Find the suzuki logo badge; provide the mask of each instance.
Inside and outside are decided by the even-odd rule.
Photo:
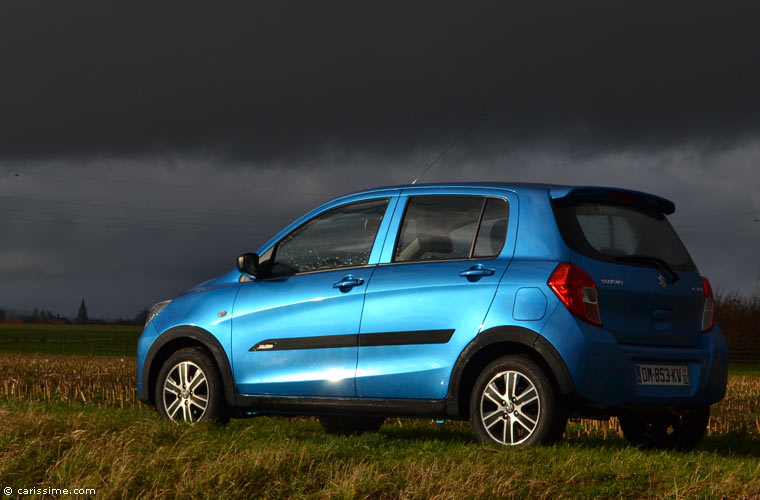
[[[658,281],[660,286],[663,288],[665,288],[667,284],[666,280],[664,276],[660,274],[658,277]]]

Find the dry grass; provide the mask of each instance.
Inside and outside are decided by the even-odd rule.
[[[757,439],[742,437],[708,438],[703,449],[690,453],[637,450],[620,440],[569,439],[557,446],[516,449],[479,445],[469,432],[418,421],[386,426],[378,433],[347,437],[326,435],[315,421],[263,418],[250,421],[235,420],[225,427],[206,424],[186,426],[159,421],[155,414],[141,409],[127,409],[0,400],[0,479],[14,488],[35,486],[95,488],[97,499],[158,498],[303,499],[491,499],[495,498],[538,499],[643,498],[653,499],[760,498]]]
[[[714,408],[708,436],[692,454],[637,450],[620,439],[614,418],[610,423],[586,420],[569,425],[566,440],[556,446],[525,449],[508,449],[477,444],[465,421],[436,425],[425,421],[393,420],[378,433],[348,437],[326,435],[314,419],[261,418],[252,421],[234,420],[224,427],[203,423],[191,427],[164,422],[136,400],[134,358],[0,354],[0,422],[0,486],[27,487],[95,488],[94,498],[110,499],[143,498],[246,498],[445,499],[531,498],[542,499],[617,498],[690,499],[715,498],[760,498],[760,446],[760,371],[730,374],[727,399]]]
[[[747,433],[760,436],[760,371],[753,374],[730,374],[726,398],[713,408],[708,433],[713,434],[724,434],[730,432],[746,430]]]

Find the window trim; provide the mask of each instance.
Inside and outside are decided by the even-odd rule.
[[[343,270],[353,270],[371,268],[380,264],[365,264],[367,265],[352,266],[322,269],[310,271],[304,271],[295,273],[295,274],[283,276],[274,276],[263,278],[259,278],[250,281],[260,282],[264,282],[274,280],[280,280],[292,277],[319,273],[340,271]]]
[[[474,236],[471,242],[468,259],[473,258],[474,251],[480,232],[482,224],[482,220],[488,200],[488,197],[484,196],[482,201],[480,213],[478,217],[477,225]]]
[[[477,257],[473,256],[474,250],[481,227],[482,223],[482,219],[488,199],[496,199],[506,204],[507,208],[507,217],[508,225],[511,225],[511,208],[509,198],[487,194],[446,194],[432,193],[430,194],[423,194],[407,195],[403,212],[399,221],[395,238],[392,245],[392,251],[389,262],[377,264],[384,266],[389,265],[406,264],[467,261],[487,261],[498,259],[506,247],[507,240],[509,239],[509,229],[505,236],[505,240],[499,253],[493,256]],[[476,197],[484,199],[483,200],[477,222],[477,226],[472,240],[468,257],[461,258],[443,259],[410,260],[406,261],[395,261],[396,251],[396,245],[400,238],[404,223],[410,203],[413,198],[423,198],[421,197],[456,198],[461,198],[465,197],[472,198]]]
[[[392,196],[385,196],[377,198],[369,198],[351,202],[329,208],[314,215],[297,226],[283,236],[266,251],[263,255],[270,253],[271,255],[269,259],[274,263],[279,245],[287,238],[294,233],[317,218],[336,210],[354,205],[371,202],[386,201],[385,209],[381,221],[381,225],[387,214],[391,202]],[[365,264],[361,265],[333,267],[322,269],[306,271],[299,271],[287,277],[308,274],[347,269],[357,269],[371,267],[377,264]],[[377,244],[377,240],[381,227],[379,227],[375,235],[375,238],[370,249],[371,256],[372,248]],[[284,276],[274,276],[255,281],[265,281],[273,279],[282,279]]]

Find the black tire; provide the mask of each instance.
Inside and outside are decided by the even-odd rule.
[[[567,415],[550,380],[538,364],[527,356],[511,355],[497,359],[484,368],[475,383],[470,401],[470,415],[472,427],[476,437],[482,442],[509,445],[531,446],[542,444],[550,444],[560,439],[567,423]]]
[[[224,389],[216,365],[206,353],[199,348],[190,347],[181,349],[172,354],[163,364],[158,376],[155,388],[155,398],[156,408],[161,418],[172,421],[194,423],[198,421],[210,420],[224,424],[228,419],[224,397]]]
[[[358,434],[362,434],[368,432],[377,432],[384,423],[385,418],[381,417],[342,416],[320,416],[319,421],[325,431],[329,434],[347,435]]]
[[[671,414],[663,415],[650,415],[632,412],[623,413],[619,417],[620,425],[624,435],[631,444],[644,448],[670,449],[684,451],[688,451],[695,447],[704,435],[708,425],[710,413],[709,406],[688,409],[674,410]]]

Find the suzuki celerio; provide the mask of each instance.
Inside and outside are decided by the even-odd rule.
[[[508,445],[551,443],[562,437],[569,416],[605,419],[617,415],[624,435],[635,445],[687,449],[699,442],[708,424],[710,406],[725,396],[728,347],[716,323],[713,292],[668,221],[675,208],[671,201],[646,193],[614,188],[494,183],[415,185],[373,189],[337,198],[303,215],[255,251],[239,257],[236,269],[153,306],[138,345],[137,386],[140,399],[155,406],[163,418],[185,422],[271,414],[317,415],[328,433],[373,432],[390,416],[470,420],[477,439]]]

